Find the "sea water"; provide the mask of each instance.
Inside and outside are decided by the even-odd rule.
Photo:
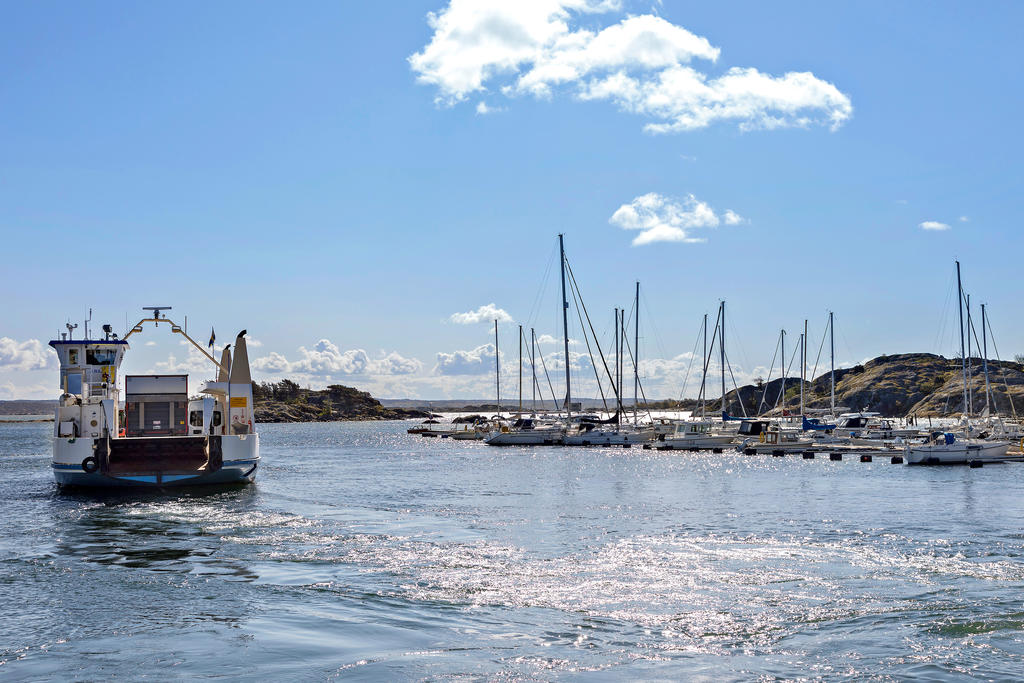
[[[261,425],[262,464],[253,486],[205,491],[100,494],[59,490],[49,467],[51,423],[0,423],[0,678],[322,680],[510,679],[548,680],[951,679],[1024,679],[1024,464],[931,468],[828,460],[614,448],[496,447],[406,434],[407,422]]]

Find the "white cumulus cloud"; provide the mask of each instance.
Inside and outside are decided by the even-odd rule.
[[[408,60],[419,82],[437,87],[437,103],[451,106],[477,93],[495,89],[510,97],[525,95],[547,98],[564,89],[582,100],[609,100],[624,110],[649,118],[646,130],[657,133],[675,132],[705,127],[722,120],[736,123],[742,130],[826,125],[835,130],[852,115],[851,99],[832,84],[808,72],[789,72],[777,77],[751,68],[732,67],[719,76],[711,76],[691,66],[695,59],[714,64],[722,52],[705,38],[652,14],[623,16],[620,3],[589,0],[452,0],[446,8],[427,16],[433,32],[430,42]],[[595,15],[613,15],[603,28],[592,27]],[[483,114],[491,108],[481,101],[476,111]]]
[[[292,361],[277,351],[253,360],[251,364],[254,370],[272,374],[289,373],[315,377],[346,376],[356,375],[363,376],[414,374],[422,368],[422,363],[416,358],[406,358],[395,352],[382,352],[376,357],[372,357],[363,349],[342,350],[328,339],[321,339],[311,348],[300,346],[298,350],[299,357]]]
[[[950,230],[950,225],[936,221],[924,221],[919,224],[920,228],[927,231],[943,231]]]
[[[193,380],[213,379],[217,373],[217,369],[212,362],[191,345],[187,350],[184,358],[180,358],[173,353],[169,354],[167,360],[156,362],[149,371],[154,374],[190,374],[190,386]]]
[[[744,222],[743,218],[731,210],[726,210],[721,217],[706,203],[696,199],[692,194],[681,200],[676,200],[653,192],[634,198],[630,203],[621,205],[609,219],[610,223],[623,229],[640,231],[631,244],[635,246],[664,241],[693,243],[704,242],[705,238],[693,236],[693,231],[703,228],[716,227],[723,221],[730,226]]]
[[[0,337],[0,368],[19,370],[30,370],[45,369],[56,365],[56,353],[50,348],[37,339],[31,339],[20,342],[8,337]]]
[[[486,344],[470,350],[457,350],[451,353],[437,352],[436,359],[435,374],[448,375],[468,375],[481,374],[487,372],[493,372],[495,365],[495,348],[493,344]]]
[[[492,322],[496,320],[501,323],[512,322],[513,318],[505,311],[497,307],[493,302],[482,306],[474,311],[453,314],[448,318],[452,323],[469,325],[484,322]]]

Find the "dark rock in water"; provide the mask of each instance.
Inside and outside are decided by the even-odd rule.
[[[457,424],[473,424],[479,421],[486,421],[487,417],[477,414],[472,415],[457,417],[452,420],[452,423]]]
[[[430,413],[418,410],[393,408],[385,408],[368,393],[341,385],[332,385],[323,390],[303,389],[289,379],[276,383],[253,384],[256,422],[318,422],[373,420],[388,420],[431,417]]]

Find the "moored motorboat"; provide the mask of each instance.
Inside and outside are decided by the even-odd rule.
[[[699,421],[689,421],[676,423],[674,432],[666,436],[659,447],[668,450],[680,450],[703,449],[723,448],[731,444],[735,438],[735,433],[722,434],[714,432],[715,423],[709,420],[701,420]]]

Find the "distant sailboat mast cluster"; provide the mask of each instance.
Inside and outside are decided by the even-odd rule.
[[[963,290],[959,261],[957,265],[958,310],[963,419],[958,429],[936,433],[911,424],[896,426],[891,419],[869,412],[838,412],[834,311],[828,311],[826,329],[829,356],[827,409],[808,407],[808,390],[811,385],[809,320],[805,319],[790,360],[787,355],[786,330],[780,330],[773,359],[758,395],[751,396],[736,384],[727,350],[727,301],[720,300],[713,330],[705,313],[700,330],[701,373],[695,413],[688,417],[655,417],[648,407],[640,371],[640,281],[634,283],[633,309],[628,319],[624,308],[613,307],[611,360],[604,353],[566,255],[564,234],[558,235],[562,364],[564,369],[564,394],[553,411],[537,411],[542,390],[538,369],[539,361],[551,395],[555,394],[534,327],[529,329],[530,411],[524,413],[524,327],[518,325],[518,399],[513,417],[503,416],[498,320],[494,320],[496,416],[455,438],[478,438],[490,445],[636,445],[663,450],[720,450],[729,446],[749,455],[799,453],[812,458],[816,448],[835,455],[845,453],[890,453],[893,459],[911,463],[978,462],[1006,459],[1011,435],[1024,433],[1022,426],[1002,420],[983,429],[973,424],[973,397],[971,387],[971,336],[974,332],[969,297]],[[574,303],[584,344],[604,410],[604,415],[585,410],[581,402],[574,400],[573,365],[587,358],[582,354],[570,355],[570,303]],[[986,308],[982,304],[982,367],[985,377],[985,417],[990,416],[991,394],[987,356],[989,323]],[[717,362],[720,414],[709,418],[706,413],[709,375],[714,358]],[[632,362],[632,420],[628,419],[626,400],[626,362]],[[798,389],[788,392],[793,363],[799,363]],[[813,368],[816,373],[826,341],[823,336]],[[778,359],[779,378],[772,380]],[[627,320],[634,328],[629,336]]]

